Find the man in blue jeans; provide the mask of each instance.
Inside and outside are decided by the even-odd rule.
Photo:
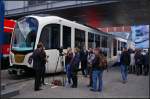
[[[130,55],[130,54],[127,49],[128,48],[124,48],[124,50],[121,55],[120,60],[121,64],[120,68],[121,66],[121,76],[122,74],[123,83],[126,83],[127,81],[128,67],[130,63],[131,60]]]
[[[102,92],[100,91],[102,91],[102,86],[103,84],[102,80],[103,70],[94,70],[92,75],[93,79],[93,89],[90,90],[95,91],[97,91],[97,79],[99,81],[98,84],[98,91]]]
[[[102,82],[103,84],[102,80],[103,70],[100,66],[99,68],[100,60],[100,56],[99,49],[96,48],[94,51],[95,55],[95,57],[92,64],[92,81],[93,81],[92,85],[92,89],[89,90],[96,92],[94,91],[99,91],[101,92],[102,90]],[[98,90],[97,89],[97,80],[98,82]]]

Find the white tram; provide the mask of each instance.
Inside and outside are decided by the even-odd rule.
[[[29,64],[29,58],[33,51],[37,48],[37,44],[40,42],[44,43],[46,53],[48,57],[48,62],[46,65],[46,73],[54,73],[57,61],[58,55],[59,57],[59,51],[56,49],[61,47],[59,46],[63,46],[64,50],[68,48],[66,47],[70,47],[72,48],[86,46],[86,48],[90,48],[100,47],[104,51],[107,56],[108,60],[114,57],[119,49],[120,50],[121,50],[121,46],[123,46],[123,42],[127,42],[128,41],[121,40],[119,41],[124,41],[119,44],[120,47],[117,47],[117,43],[112,35],[108,34],[93,28],[74,22],[55,16],[39,16],[31,15],[22,18],[17,21],[16,26],[11,40],[10,61],[10,66],[9,73],[18,74],[18,75],[23,73],[27,70],[29,70],[32,68],[32,64]],[[63,70],[63,69],[59,61],[58,66],[56,73],[57,72],[59,72]]]

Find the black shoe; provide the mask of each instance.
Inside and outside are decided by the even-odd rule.
[[[97,91],[93,89],[92,89],[89,90],[95,92]]]
[[[73,85],[72,84],[71,88],[77,88],[77,86]]]
[[[39,91],[43,89],[40,88],[39,89],[35,89],[35,91]]]
[[[87,87],[93,87],[91,85],[87,85]]]
[[[102,92],[102,90],[98,89],[98,92]]]

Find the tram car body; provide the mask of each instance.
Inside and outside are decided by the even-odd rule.
[[[16,26],[11,40],[10,61],[10,67],[9,72],[13,74],[12,70],[13,72],[14,70],[17,75],[21,74],[30,69],[32,69],[33,63],[33,61],[30,65],[29,60],[29,58],[37,47],[38,42],[42,42],[45,48],[46,55],[50,57],[47,58],[48,62],[46,64],[46,73],[54,73],[55,71],[57,60],[59,56],[59,52],[57,49],[63,46],[64,50],[63,51],[65,52],[68,46],[69,47],[73,48],[77,47],[81,47],[85,46],[87,49],[91,47],[91,48],[100,47],[106,55],[108,60],[110,60],[113,56],[113,48],[112,43],[113,37],[112,35],[93,28],[62,18],[55,16],[45,16],[29,15],[17,20]],[[58,62],[58,66],[56,72],[60,72],[64,70],[63,66],[60,65],[60,62]]]

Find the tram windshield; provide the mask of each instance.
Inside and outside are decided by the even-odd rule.
[[[38,26],[38,22],[35,18],[27,17],[28,18],[24,18],[18,21],[15,28],[14,33],[12,37],[12,50],[19,51],[33,50],[35,44],[37,32]]]

